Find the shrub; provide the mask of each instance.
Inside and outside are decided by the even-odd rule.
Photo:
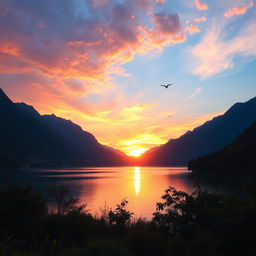
[[[130,222],[132,217],[134,213],[131,212],[127,210],[126,209],[128,202],[126,199],[123,199],[120,204],[117,204],[117,206],[115,210],[114,211],[110,210],[108,214],[108,219],[110,224],[116,224],[116,225],[124,227],[125,226]]]

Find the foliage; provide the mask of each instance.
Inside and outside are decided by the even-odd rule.
[[[108,214],[109,223],[111,224],[115,224],[119,226],[124,226],[128,224],[131,220],[132,217],[134,213],[131,212],[127,210],[126,209],[128,202],[126,199],[123,199],[120,204],[117,204],[117,206],[115,210],[114,211],[110,210]]]
[[[157,212],[154,213],[153,222],[160,232],[164,232],[171,240],[171,244],[175,241],[180,241],[193,251],[193,253],[186,252],[184,255],[215,255],[226,255],[232,251],[243,254],[244,248],[247,248],[250,252],[255,245],[248,244],[248,240],[255,244],[256,240],[249,233],[256,229],[256,224],[253,216],[256,212],[255,204],[250,201],[242,199],[237,199],[232,196],[208,192],[199,188],[190,194],[181,191],[177,191],[174,187],[169,187],[161,198],[165,201],[157,204]],[[172,245],[170,251],[174,251],[175,244]],[[210,252],[208,248],[212,248]]]
[[[44,219],[47,215],[47,207],[43,198],[39,193],[33,191],[32,187],[28,187],[22,188],[17,185],[11,184],[6,188],[0,188],[0,229],[2,233],[6,233],[12,235],[12,240],[25,241],[21,244],[23,244],[29,241],[33,244],[37,243],[37,239],[36,235],[39,235],[42,230],[42,223]]]
[[[0,237],[0,255],[29,256],[92,256],[116,256],[139,256],[144,255],[171,256],[201,256],[206,255],[213,256],[236,255],[252,255],[255,251],[256,237],[251,235],[256,229],[256,206],[254,194],[256,183],[251,181],[249,188],[252,197],[236,198],[232,196],[208,192],[199,188],[191,194],[179,191],[172,187],[168,188],[162,197],[163,201],[156,204],[157,210],[153,215],[152,221],[140,219],[131,221],[133,213],[127,210],[128,201],[124,199],[117,206],[115,210],[104,210],[104,217],[94,217],[87,211],[72,204],[68,207],[61,207],[66,204],[60,203],[59,211],[52,213],[47,212],[46,204],[41,196],[29,187],[24,188],[14,185],[0,189],[0,229],[2,233]],[[55,188],[56,196],[66,197],[59,202],[69,201],[67,190],[62,187],[61,189]]]
[[[50,196],[51,197],[56,201],[57,209],[56,214],[59,215],[64,215],[71,212],[77,211],[79,212],[83,210],[86,206],[86,204],[84,204],[78,207],[76,206],[79,200],[79,198],[75,198],[70,196],[70,192],[68,187],[64,185],[59,185],[61,186],[51,186],[48,191]]]
[[[154,216],[153,221],[160,229],[164,229],[171,234],[174,234],[181,231],[185,234],[190,235],[192,231],[193,225],[195,221],[196,217],[194,210],[194,199],[198,196],[199,190],[197,190],[190,195],[181,191],[177,191],[174,187],[169,187],[165,192],[165,194],[161,197],[166,201],[162,203],[158,202],[156,205],[157,212],[153,214]],[[166,213],[161,213],[163,211]]]
[[[2,237],[4,238],[0,239],[0,255],[2,256],[6,256],[11,255],[11,250],[15,245],[17,242],[13,240],[13,236],[11,235],[6,236],[8,237]]]

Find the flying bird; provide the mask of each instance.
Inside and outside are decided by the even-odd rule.
[[[163,85],[159,85],[162,86],[168,89],[169,86],[173,84],[174,83],[169,83],[171,84]]]

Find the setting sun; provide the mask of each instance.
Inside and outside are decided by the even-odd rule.
[[[137,157],[138,157],[151,148],[152,148],[161,144],[163,144],[167,141],[163,139],[150,133],[143,133],[138,135],[137,135],[128,140],[123,140],[119,141],[119,145],[121,146],[117,147],[120,149],[128,155],[130,156]]]
[[[128,150],[127,151],[127,155],[135,157],[138,157],[142,155],[147,149],[145,148],[136,148]]]

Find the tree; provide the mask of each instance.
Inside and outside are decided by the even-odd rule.
[[[84,204],[78,207],[76,206],[79,200],[78,198],[73,198],[75,197],[70,196],[70,191],[68,187],[64,185],[59,185],[61,186],[51,186],[48,191],[50,196],[55,199],[57,207],[56,215],[64,215],[69,213],[73,211],[76,211],[81,212],[86,206],[86,204]]]
[[[126,198],[122,200],[120,204],[117,204],[117,206],[115,210],[114,211],[110,210],[108,214],[108,217],[110,224],[115,224],[121,226],[125,226],[131,219],[134,213],[131,212],[127,210],[126,209],[128,202],[128,201]]]
[[[158,227],[163,230],[167,231],[169,234],[173,235],[179,232],[190,236],[196,217],[194,209],[194,201],[198,194],[198,189],[190,195],[187,193],[182,191],[178,191],[173,187],[169,187],[165,192],[165,193],[161,198],[166,201],[162,202],[158,202],[156,205],[156,211],[153,215],[153,223]]]

